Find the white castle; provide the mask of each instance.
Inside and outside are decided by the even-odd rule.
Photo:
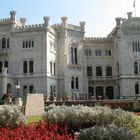
[[[55,91],[58,98],[62,98],[67,95],[72,99],[88,99],[92,96],[96,97],[101,96],[104,98],[114,99],[123,96],[130,98],[139,94],[140,84],[140,17],[132,17],[132,13],[128,12],[128,19],[120,18],[116,18],[116,25],[106,38],[89,38],[84,36],[85,32],[85,22],[80,22],[79,26],[73,25],[67,23],[67,17],[61,17],[62,23],[55,25],[50,25],[49,22],[50,18],[47,16],[43,17],[44,24],[26,25],[26,18],[20,18],[20,20],[16,20],[16,11],[10,11],[10,18],[0,20],[0,96],[10,91],[13,97],[24,97],[25,92],[31,93],[36,92],[46,94],[49,98],[51,90]]]

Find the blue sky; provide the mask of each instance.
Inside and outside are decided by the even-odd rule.
[[[115,25],[115,18],[118,17],[122,17],[127,18],[127,12],[131,11],[134,12],[134,8],[133,7],[134,0],[0,0],[0,19],[4,18],[8,18],[10,16],[9,13],[10,10],[14,10],[17,11],[17,19],[21,18],[22,17],[26,17],[27,19],[27,24],[35,24],[42,23],[43,21],[43,16],[49,16],[51,17],[50,22],[52,24],[59,23],[62,21],[60,20],[62,16],[66,16],[68,17],[68,21],[70,24],[74,24],[79,25],[79,21],[86,21],[86,36],[94,36],[92,37],[106,36],[112,29]],[[140,16],[140,2],[139,0],[135,0],[136,16]]]

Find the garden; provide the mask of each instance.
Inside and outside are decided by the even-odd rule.
[[[139,140],[140,128],[140,114],[131,112],[125,111],[119,108],[117,109],[112,109],[108,107],[97,106],[93,107],[83,106],[84,105],[68,106],[63,105],[59,106],[52,104],[45,108],[44,114],[41,116],[37,116],[25,117],[21,112],[19,107],[14,105],[11,106],[7,105],[0,105],[0,140],[57,140],[119,140],[117,139],[124,140]]]

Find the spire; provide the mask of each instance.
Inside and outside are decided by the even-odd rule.
[[[135,0],[134,0],[133,5],[134,13],[136,18],[136,4]]]

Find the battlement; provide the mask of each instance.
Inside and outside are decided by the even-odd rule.
[[[67,28],[69,29],[81,31],[81,27],[74,25],[70,24],[67,24]]]
[[[52,28],[56,29],[62,26],[60,25],[62,24],[55,24],[51,26]]]
[[[112,42],[112,37],[85,37],[84,40],[86,42]]]
[[[10,18],[6,18],[4,19],[0,19],[0,24],[5,24],[10,22],[12,20]]]
[[[35,30],[42,29],[43,26],[44,28],[44,24],[34,24],[32,25],[19,26],[17,27],[15,29],[16,32],[28,31]]]

